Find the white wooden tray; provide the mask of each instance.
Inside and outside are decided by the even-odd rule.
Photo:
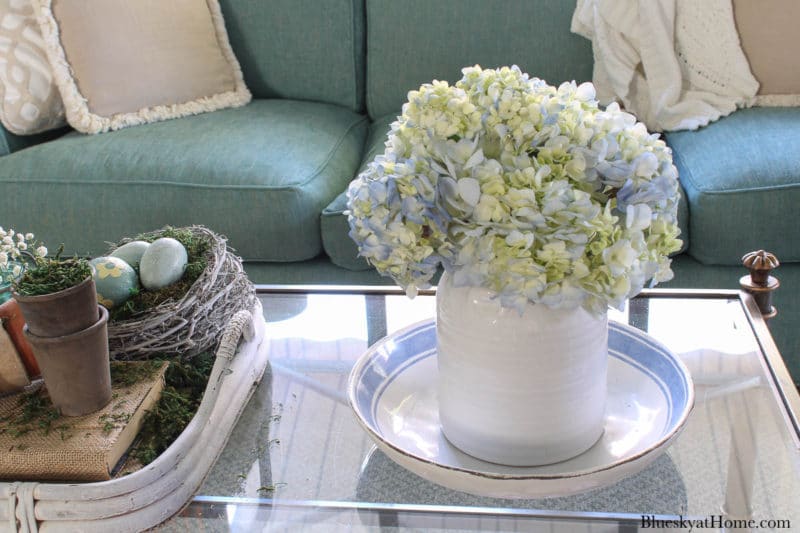
[[[263,374],[268,361],[261,304],[258,300],[251,311],[241,311],[234,316],[223,335],[204,396],[194,418],[170,447],[154,461],[139,471],[115,480],[89,483],[0,482],[0,533],[13,532],[113,532],[118,533],[139,531],[153,527],[180,511],[200,486],[224,447],[241,413]]]

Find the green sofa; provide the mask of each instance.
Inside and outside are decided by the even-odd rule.
[[[433,79],[458,80],[461,67],[477,64],[487,67],[518,64],[524,71],[553,83],[591,80],[592,56],[590,42],[569,32],[574,3],[561,0],[306,0],[221,0],[228,33],[254,99],[248,106],[91,136],[67,130],[23,139],[4,131],[0,143],[0,224],[33,232],[51,246],[64,241],[68,252],[96,255],[106,250],[108,241],[165,225],[204,224],[228,236],[230,243],[245,260],[249,275],[258,283],[389,283],[367,267],[347,235],[344,189],[366,162],[382,150],[387,128],[399,112],[409,90]],[[794,332],[800,325],[800,231],[792,213],[800,203],[800,108],[743,109],[698,131],[666,134],[681,176],[684,193],[680,216],[686,250],[675,258],[673,287],[738,288],[741,255],[763,247],[775,253],[784,263],[776,273],[783,285],[774,299],[780,313],[772,330],[795,378],[800,380],[800,342]]]

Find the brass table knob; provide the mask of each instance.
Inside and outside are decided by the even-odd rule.
[[[780,285],[778,279],[770,275],[771,271],[780,265],[779,261],[775,255],[764,250],[759,250],[745,254],[742,258],[743,265],[749,270],[750,274],[742,277],[739,282],[743,290],[753,295],[756,302],[765,320],[772,318],[777,315],[777,311],[771,302],[773,293]]]

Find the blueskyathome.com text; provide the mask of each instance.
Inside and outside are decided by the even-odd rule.
[[[696,530],[711,529],[754,529],[774,530],[779,529],[791,529],[791,521],[778,519],[737,519],[726,517],[722,515],[713,515],[702,518],[679,516],[673,519],[657,517],[656,515],[641,515],[641,529],[680,529],[691,532]]]

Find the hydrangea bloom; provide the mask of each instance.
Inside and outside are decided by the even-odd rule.
[[[487,287],[498,294],[504,306],[522,308],[528,301],[556,307],[582,306],[598,314],[609,306],[620,307],[650,280],[652,284],[672,278],[669,254],[680,249],[677,208],[679,186],[669,147],[616,104],[600,109],[592,84],[565,83],[556,88],[513,67],[485,70],[477,66],[464,69],[462,79],[452,86],[438,80],[410,92],[401,116],[390,127],[385,153],[376,157],[348,188],[348,215],[352,236],[362,255],[384,275],[389,275],[413,297],[418,288],[427,288],[439,264],[451,273],[455,284]]]

